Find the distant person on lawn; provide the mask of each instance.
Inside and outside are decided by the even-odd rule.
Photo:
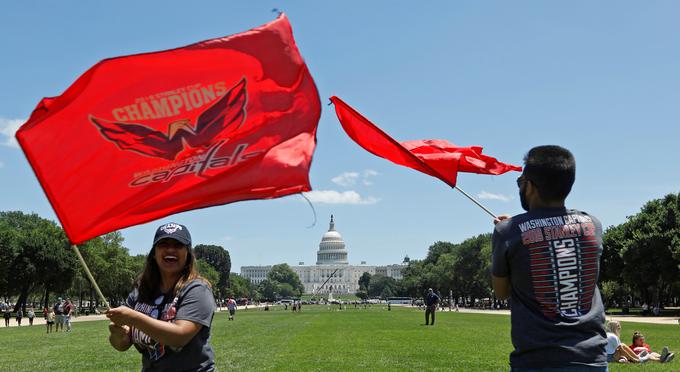
[[[27,312],[27,316],[29,320],[29,326],[32,326],[35,315],[34,309],[31,306]]]
[[[607,362],[628,363],[639,363],[646,362],[650,357],[649,353],[646,350],[636,353],[627,345],[621,342],[620,337],[621,327],[620,322],[611,320],[606,322],[606,327],[607,344],[605,349],[607,354]]]
[[[645,342],[645,337],[641,332],[635,331],[632,338],[632,344],[628,346],[637,354],[639,355],[645,350],[650,356],[649,360],[657,361],[663,363],[672,361],[674,357],[674,353],[670,352],[667,346],[663,348],[663,350],[661,354],[652,351],[650,346]]]
[[[53,309],[49,309],[46,313],[46,324],[47,332],[48,334],[52,332],[55,321],[55,314]]]
[[[61,297],[58,297],[57,301],[53,307],[54,312],[56,317],[56,321],[55,330],[57,333],[61,327],[62,332],[63,331],[64,321],[65,321],[64,316],[64,303]]]
[[[440,301],[440,297],[434,292],[432,288],[428,288],[428,293],[425,298],[425,303],[426,307],[425,314],[425,318],[426,322],[425,325],[434,325],[435,321],[435,316],[437,309],[437,305]],[[431,323],[430,321],[431,318]]]
[[[11,314],[9,306],[4,309],[3,317],[4,315],[5,325],[7,327],[9,327],[10,324]]]
[[[570,151],[558,146],[540,146],[531,149],[524,158],[525,167],[522,174],[517,180],[521,205],[527,212],[512,217],[505,215],[494,220],[495,226],[492,239],[492,283],[497,299],[509,299],[511,306],[511,338],[515,349],[510,355],[511,371],[522,371],[545,368],[579,371],[607,371],[606,338],[604,328],[605,314],[600,294],[596,284],[599,276],[599,261],[602,251],[602,226],[596,218],[584,212],[565,208],[565,200],[575,180],[575,160]]]
[[[74,306],[70,299],[71,298],[67,298],[64,304],[64,322],[66,326],[67,332],[70,332],[72,328],[71,324],[71,320],[73,312]]]
[[[234,320],[234,316],[237,308],[237,304],[235,300],[233,298],[229,298],[226,305],[228,310],[229,314],[228,320]]]

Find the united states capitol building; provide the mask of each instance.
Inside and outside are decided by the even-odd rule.
[[[319,245],[316,265],[305,265],[291,266],[292,270],[297,273],[304,287],[304,292],[308,294],[355,294],[359,289],[358,280],[365,271],[372,275],[381,274],[398,280],[402,278],[402,269],[410,262],[407,255],[402,263],[383,266],[376,266],[366,265],[364,261],[359,265],[350,265],[346,245],[341,235],[335,228],[335,224],[332,214],[329,229],[323,236]],[[248,279],[253,283],[257,285],[267,278],[272,266],[242,266],[240,275]]]

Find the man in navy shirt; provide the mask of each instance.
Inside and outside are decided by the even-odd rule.
[[[435,314],[437,309],[437,305],[440,301],[440,297],[434,292],[432,288],[429,288],[425,300],[426,309],[425,313],[425,317],[426,321],[425,325],[434,325],[435,321]],[[430,316],[431,318],[431,324],[430,321]]]
[[[493,235],[492,274],[493,287],[497,298],[511,300],[511,338],[515,349],[510,355],[511,370],[516,371],[558,368],[560,370],[607,371],[605,346],[607,342],[604,329],[605,314],[597,283],[599,272],[599,261],[602,251],[602,226],[596,218],[584,212],[565,208],[565,200],[575,180],[575,159],[569,151],[559,146],[541,146],[531,149],[525,157],[524,171],[517,181],[522,207],[528,212],[514,216],[502,216],[494,221],[496,225]]]

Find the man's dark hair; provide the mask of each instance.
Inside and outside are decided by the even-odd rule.
[[[524,158],[525,165],[523,174],[526,179],[530,181],[537,187],[539,195],[544,201],[564,201],[570,192],[575,179],[575,159],[570,151],[562,147],[554,145],[546,145],[532,148]]]

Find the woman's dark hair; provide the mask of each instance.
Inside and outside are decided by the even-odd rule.
[[[147,256],[144,270],[135,281],[135,286],[138,290],[139,294],[139,301],[145,303],[152,303],[158,295],[159,288],[161,284],[161,277],[159,268],[155,258],[155,245]],[[172,295],[176,296],[179,292],[186,284],[195,279],[203,280],[210,288],[210,282],[199,274],[196,267],[196,259],[190,246],[184,246],[188,251],[186,264],[179,279],[176,283],[173,290]]]
[[[524,158],[524,178],[530,181],[537,187],[539,195],[544,201],[563,201],[568,195],[572,187],[575,180],[575,159],[570,151],[559,146],[551,145],[533,147]]]
[[[644,335],[638,331],[635,331],[632,337],[632,344],[634,345],[637,339],[642,338],[644,338]]]

